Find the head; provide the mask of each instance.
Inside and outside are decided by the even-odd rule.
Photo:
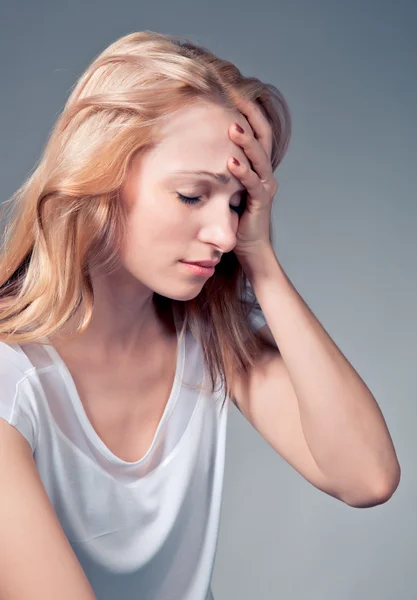
[[[245,200],[245,189],[225,166],[231,154],[249,165],[245,152],[229,138],[228,127],[235,121],[248,129],[249,123],[237,107],[240,98],[257,103],[270,124],[273,135],[271,164],[274,171],[285,154],[290,138],[290,114],[284,98],[274,86],[242,75],[236,67],[206,49],[175,37],[147,31],[127,35],[105,49],[81,75],[54,127],[37,168],[10,199],[14,212],[7,224],[0,254],[0,341],[25,343],[55,334],[82,307],[78,333],[89,327],[94,301],[92,273],[125,269],[145,292],[151,293],[161,315],[176,303],[183,317],[183,331],[189,329],[200,339],[213,384],[219,374],[228,386],[233,367],[246,369],[258,355],[260,345],[246,321],[249,308],[240,303],[246,281],[243,270],[233,252],[239,219]],[[179,261],[221,260],[211,278],[196,277]],[[224,173],[222,179],[178,171]]]
[[[132,159],[119,195],[120,201],[124,203],[127,215],[127,225],[121,254],[123,266],[150,290],[160,295],[181,301],[186,301],[196,297],[208,280],[194,275],[179,261],[194,262],[204,260],[220,261],[223,255],[232,252],[235,245],[239,216],[244,207],[246,190],[239,180],[227,169],[227,160],[233,154],[249,166],[248,160],[243,150],[232,141],[228,134],[228,127],[235,120],[249,129],[249,123],[240,112],[226,108],[216,103],[198,100],[195,104],[181,108],[169,116],[159,133],[159,142],[150,150],[138,154]],[[222,180],[198,172],[224,173]]]

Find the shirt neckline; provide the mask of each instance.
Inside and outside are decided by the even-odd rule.
[[[185,355],[185,336],[179,336],[179,330],[178,319],[174,308],[174,318],[176,330],[177,344],[177,353],[176,366],[174,380],[169,397],[149,448],[143,457],[137,461],[126,461],[115,455],[108,447],[100,437],[92,425],[89,419],[82,403],[74,380],[69,369],[61,356],[56,349],[51,343],[48,337],[43,337],[41,341],[43,346],[49,355],[54,364],[58,367],[63,378],[68,393],[70,397],[74,408],[81,424],[89,438],[102,455],[113,464],[122,465],[133,467],[138,466],[145,462],[150,456],[159,438],[162,429],[172,412],[178,400],[182,380],[184,371]]]

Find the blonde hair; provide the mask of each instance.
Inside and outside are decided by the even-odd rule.
[[[278,89],[253,77],[244,77],[236,66],[184,38],[147,31],[126,35],[105,49],[90,65],[75,84],[65,105],[52,130],[41,158],[30,176],[3,206],[12,203],[14,212],[6,225],[0,253],[0,340],[9,343],[37,342],[57,332],[76,311],[82,310],[77,334],[83,332],[91,321],[94,299],[89,267],[109,273],[117,265],[125,229],[126,214],[118,198],[133,154],[151,149],[158,141],[159,128],[173,111],[201,100],[208,100],[228,109],[237,109],[236,98],[244,98],[258,104],[273,130],[271,162],[274,171],[282,159],[289,143],[291,125],[289,109]],[[251,307],[241,302],[247,282],[246,276],[234,253],[223,254],[222,260],[197,297],[189,301],[181,302],[154,294],[154,301],[162,315],[176,306],[183,318],[182,334],[188,330],[199,337],[213,390],[218,375],[225,384],[225,400],[229,395],[233,372],[253,365],[262,345],[252,330],[247,318]]]

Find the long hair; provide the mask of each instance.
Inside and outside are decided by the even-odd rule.
[[[40,342],[41,338],[56,334],[74,313],[82,311],[76,335],[87,328],[92,316],[94,297],[90,268],[109,273],[117,266],[125,232],[126,214],[119,196],[133,154],[151,149],[157,142],[160,128],[174,111],[200,100],[209,100],[227,109],[239,109],[235,99],[243,98],[258,104],[269,123],[273,133],[271,163],[273,171],[281,163],[290,139],[291,121],[287,103],[277,88],[254,77],[244,77],[236,66],[183,37],[147,31],[126,35],[108,47],[94,59],[73,87],[68,99],[51,132],[39,161],[23,184],[3,205],[2,211],[12,204],[12,213],[6,224],[0,252],[0,341],[8,343]],[[153,300],[161,316],[176,308],[183,317],[182,335],[188,330],[200,340],[213,391],[218,376],[224,384],[224,400],[229,397],[234,370],[247,371],[259,354],[261,342],[250,327],[248,316],[252,306],[242,302],[248,281],[236,255],[230,252],[224,254],[214,274],[194,299],[182,302],[155,294]]]

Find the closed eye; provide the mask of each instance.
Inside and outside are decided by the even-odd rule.
[[[177,196],[180,200],[182,202],[186,204],[190,204],[194,205],[200,203],[202,199],[202,196],[192,197],[188,197],[184,195],[177,192]],[[242,197],[240,205],[236,206],[230,205],[230,208],[234,211],[240,216],[243,212],[245,208],[246,204],[246,200],[247,190],[242,191]]]

